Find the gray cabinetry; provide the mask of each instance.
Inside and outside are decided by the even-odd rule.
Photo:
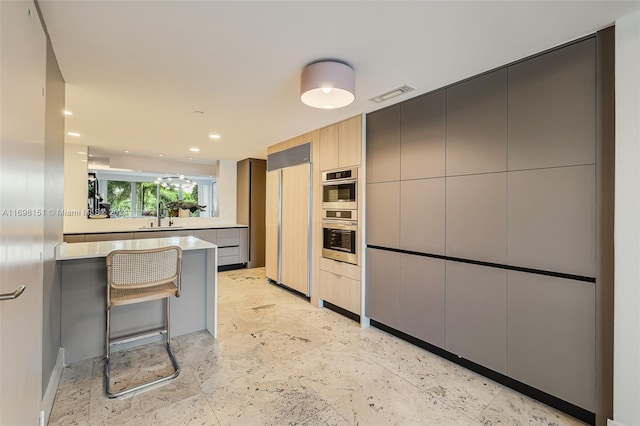
[[[446,252],[448,256],[479,260],[503,264],[506,262],[507,198],[507,173],[494,173],[492,174],[448,177],[446,183]]]
[[[508,276],[508,313],[507,356],[509,376],[570,402],[591,411],[595,410],[595,285],[591,283],[509,271]]]
[[[247,234],[246,248],[241,249],[241,253],[246,249],[247,257],[240,260],[243,263],[248,262],[248,268],[261,267],[265,265],[265,228],[266,160],[250,158],[237,162],[237,223],[248,225],[248,229],[243,228]]]
[[[400,253],[398,253],[367,248],[367,268],[366,277],[367,281],[366,304],[366,315],[372,319],[386,325],[397,329],[399,325],[398,321],[399,301]]]
[[[444,347],[445,337],[445,260],[406,254],[400,254],[399,320],[398,324],[399,330],[439,347]]]
[[[400,174],[402,180],[445,176],[445,90],[439,90],[434,92],[411,99],[401,104],[401,139],[400,146],[401,168]]]
[[[194,231],[194,235],[195,237],[214,244],[217,244],[217,231],[214,229],[204,229],[202,230],[196,230]]]
[[[596,240],[596,222],[595,165],[580,166],[509,172],[508,234],[508,262],[515,265],[591,277],[595,276]]]
[[[134,233],[124,233],[121,232],[117,233],[111,233],[89,234],[85,234],[83,242],[111,241],[116,240],[127,240],[134,239]]]
[[[391,182],[367,184],[367,207],[366,211],[367,217],[367,244],[394,248],[398,248],[399,244],[400,210],[400,181]]]
[[[522,62],[509,67],[509,105],[508,124],[509,128],[508,165],[509,170],[518,170],[536,168],[595,163],[595,157],[596,114],[595,89],[596,74],[595,59],[595,37],[575,44]]]
[[[431,178],[406,181],[400,182],[400,248],[406,250],[427,253],[444,254],[445,250],[445,178]],[[372,216],[376,216],[375,212]]]
[[[446,132],[447,136],[446,149],[446,176],[506,171],[507,161],[507,69],[501,69],[496,71],[474,78],[447,88],[447,95]]]
[[[400,179],[400,105],[393,106],[370,114],[367,117],[366,129],[367,133],[366,153],[367,163],[367,175],[366,179],[367,183],[395,181]]]
[[[137,232],[133,233],[133,239],[137,239],[162,238],[166,236],[164,231],[144,231],[142,232]]]
[[[507,333],[506,300],[507,292],[506,284],[507,270],[456,262],[446,261],[446,344],[445,349],[453,353],[504,374],[506,373],[506,343]]]

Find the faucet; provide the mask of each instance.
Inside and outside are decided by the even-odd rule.
[[[160,227],[161,227],[162,212],[163,208],[164,208],[162,200],[158,202],[157,213],[157,222],[158,220],[157,226]]]

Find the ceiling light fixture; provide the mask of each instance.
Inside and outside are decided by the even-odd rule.
[[[64,110],[63,113],[66,116],[70,116],[74,114],[72,112],[68,110]]]
[[[195,147],[191,147],[190,150],[192,152],[199,152],[200,150],[199,148]]]
[[[348,65],[344,63],[335,61],[319,61],[306,66],[302,72],[300,82],[300,98],[303,103],[312,107],[324,109],[331,109],[343,107],[352,103],[355,99],[355,74],[353,69]]]
[[[212,139],[219,139],[222,137],[218,134],[211,134],[208,136]]]
[[[76,132],[70,132],[72,131],[65,133],[69,136],[76,137],[80,137],[80,133]]]

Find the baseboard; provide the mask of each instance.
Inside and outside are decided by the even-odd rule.
[[[48,384],[42,403],[43,418],[41,420],[41,424],[46,425],[52,409],[64,366],[64,348],[60,348],[53,371],[50,376]]]

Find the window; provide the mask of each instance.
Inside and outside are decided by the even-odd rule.
[[[204,206],[204,211],[198,211],[190,212],[190,217],[212,217],[216,215],[217,211],[216,207],[217,203],[215,198],[217,194],[216,180],[208,178],[195,178],[191,180],[196,184],[189,188],[183,188],[179,186],[171,185],[167,187],[159,186],[154,182],[157,176],[144,174],[136,175],[107,171],[98,171],[96,174],[101,191],[99,195],[109,206],[110,218],[123,217],[136,217],[157,216],[158,200],[158,187],[160,191],[160,200],[163,204],[163,216],[169,213],[167,207],[168,203],[180,201],[197,205]],[[177,210],[170,213],[177,215]]]

